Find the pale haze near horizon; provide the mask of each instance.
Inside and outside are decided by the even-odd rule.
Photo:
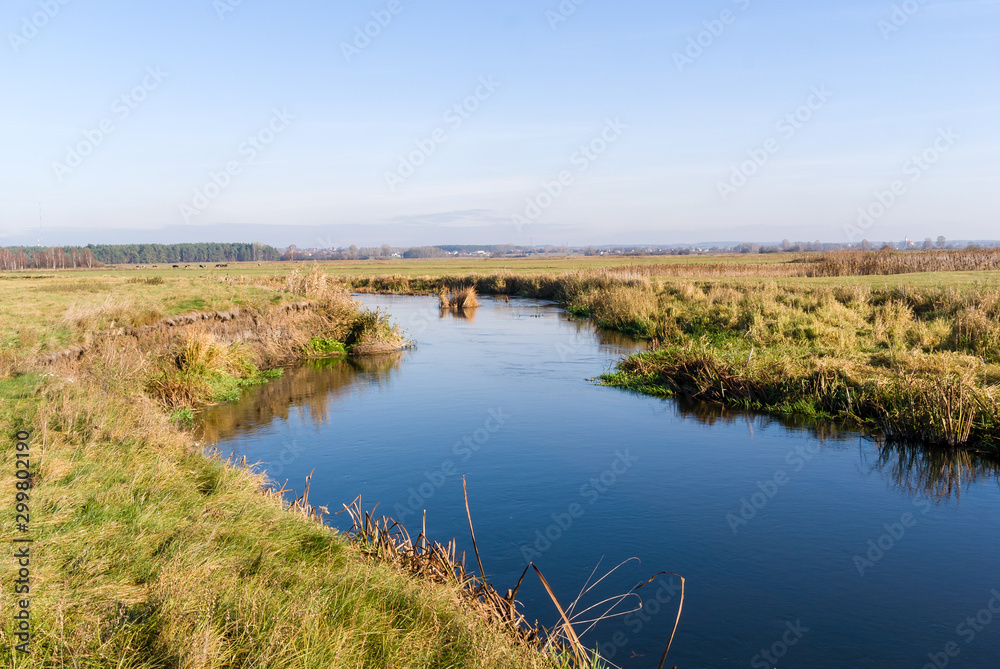
[[[819,240],[837,242],[946,236],[952,239],[995,238],[1000,106],[1000,1],[812,2],[737,0],[703,3],[520,1],[484,4],[398,0],[343,3],[186,0],[160,5],[105,1],[15,0],[0,9],[0,80],[5,95],[0,114],[4,161],[0,162],[0,244],[37,239],[56,245],[89,237],[135,242],[170,227],[175,241],[246,241],[294,229],[287,242],[302,245],[485,243],[548,244],[674,243],[713,240]],[[858,233],[859,208],[875,213]],[[226,239],[205,239],[218,230],[236,231]]]

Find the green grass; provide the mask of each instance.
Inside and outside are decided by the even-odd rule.
[[[171,412],[170,417],[173,423],[181,427],[192,427],[195,422],[195,415],[193,409],[189,407],[184,407],[186,408],[177,409]]]
[[[37,373],[24,373],[0,378],[0,398],[7,402],[12,402],[20,400],[24,400],[32,397],[41,385],[41,376]]]
[[[201,298],[189,298],[178,300],[171,305],[171,310],[175,313],[183,313],[189,311],[203,310],[209,307],[209,303]],[[154,278],[163,278],[161,277],[151,277]]]
[[[310,355],[317,356],[327,356],[341,354],[345,354],[347,351],[345,345],[331,338],[317,337],[312,337],[307,345],[307,349]]]

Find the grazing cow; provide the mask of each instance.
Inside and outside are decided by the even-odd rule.
[[[205,265],[201,264],[199,264],[199,268],[205,268]]]
[[[171,266],[173,267],[171,268],[179,268],[179,265],[175,264]]]

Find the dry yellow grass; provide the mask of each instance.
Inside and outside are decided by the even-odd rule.
[[[441,308],[451,310],[460,311],[471,310],[479,307],[480,303],[477,298],[475,286],[468,286],[454,289],[450,294],[443,292],[439,294]]]

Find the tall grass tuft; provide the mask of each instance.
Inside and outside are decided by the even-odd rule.
[[[403,348],[406,343],[402,333],[398,326],[392,322],[389,315],[378,308],[374,310],[363,310],[356,315],[344,340],[346,346],[354,355],[368,355],[388,353]]]
[[[443,292],[439,294],[440,305],[442,309],[461,311],[475,309],[481,305],[477,297],[475,286],[465,286],[467,287],[454,289],[450,294]]]
[[[263,378],[248,347],[240,343],[225,344],[219,341],[210,333],[197,332],[186,335],[177,346],[173,355],[161,358],[156,367],[156,371],[147,378],[145,388],[150,395],[172,409],[180,409],[188,407],[233,400],[239,397],[239,388],[263,382]]]
[[[195,333],[188,336],[180,343],[176,357],[176,364],[178,371],[200,376],[211,376],[225,373],[229,371],[230,363],[230,351],[226,346],[218,342],[213,335],[206,333]]]

